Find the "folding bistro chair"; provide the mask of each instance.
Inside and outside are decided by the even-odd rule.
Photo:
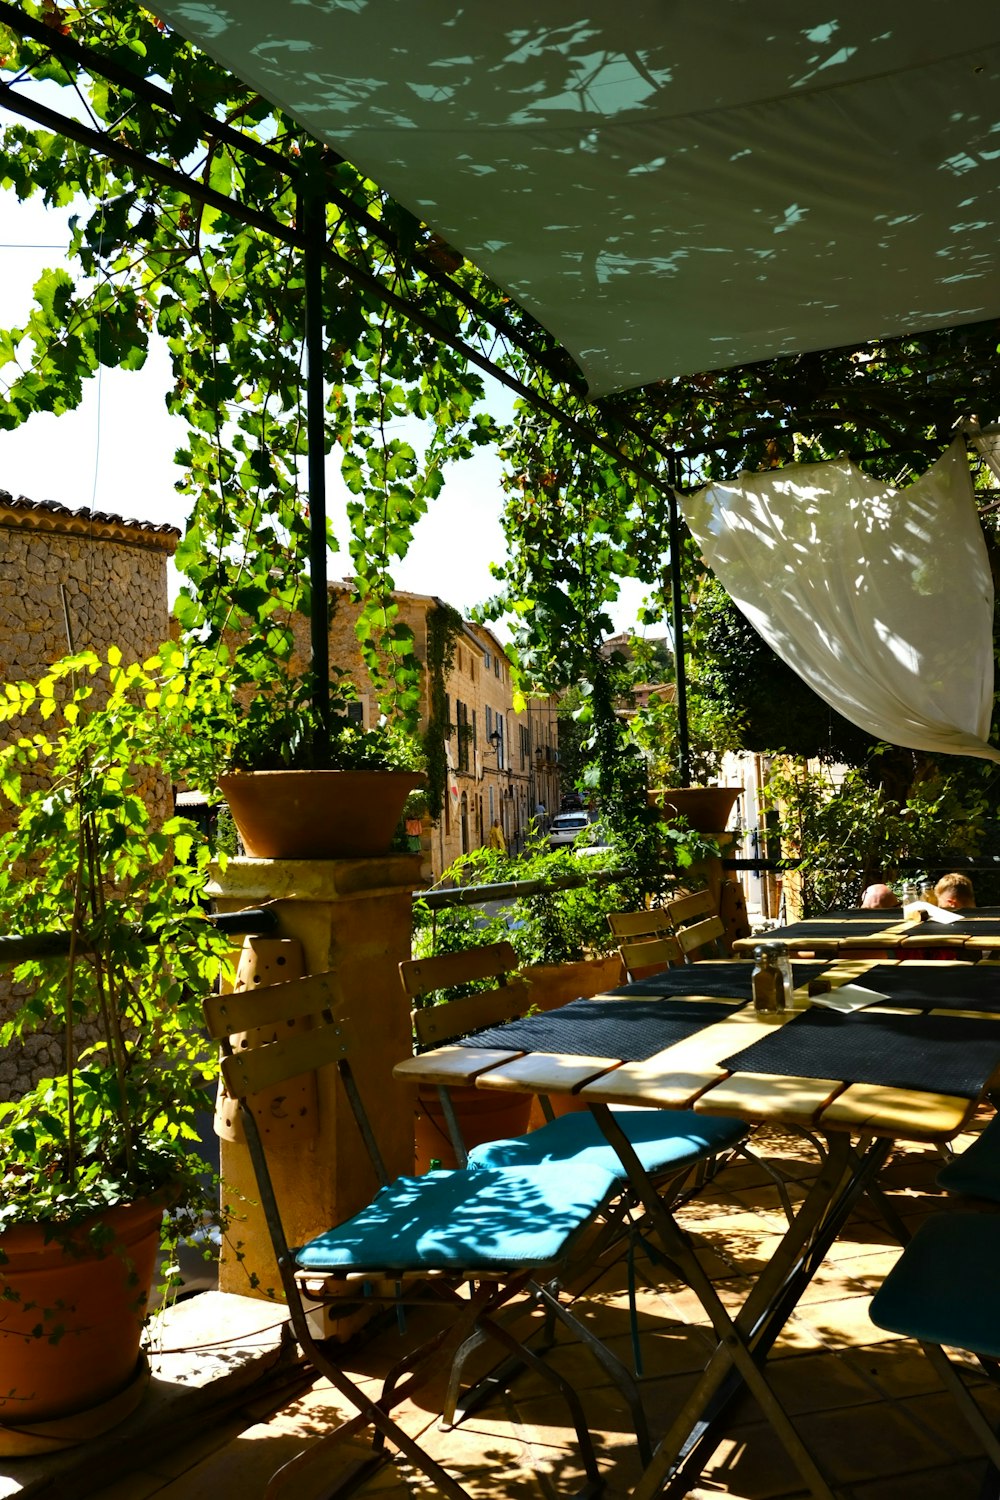
[[[686,961],[690,963],[707,956],[722,956],[725,948],[726,930],[710,891],[706,890],[688,894],[667,903],[667,910],[670,916],[674,931]]]
[[[966,1150],[952,1157],[937,1174],[937,1185],[949,1192],[966,1197],[983,1199],[1000,1203],[1000,1115],[995,1116]]]
[[[571,1175],[556,1165],[511,1170],[439,1171],[390,1181],[351,1066],[352,1056],[363,1052],[372,1021],[361,1001],[351,1005],[338,994],[335,976],[323,974],[205,1000],[204,1010],[210,1034],[221,1042],[221,1071],[227,1091],[237,1102],[296,1337],[306,1358],[356,1409],[358,1415],[341,1423],[322,1440],[333,1444],[373,1426],[373,1455],[380,1460],[387,1440],[404,1454],[449,1498],[469,1500],[468,1492],[392,1418],[392,1410],[472,1336],[486,1335],[549,1382],[565,1399],[575,1427],[587,1481],[581,1495],[596,1495],[601,1481],[579,1399],[568,1383],[497,1320],[497,1313],[516,1296],[557,1280],[579,1241],[619,1190],[617,1180],[598,1166],[580,1165]],[[288,1247],[254,1110],[254,1097],[279,1082],[325,1066],[334,1067],[380,1187],[368,1206],[296,1248]],[[452,1324],[397,1362],[386,1378],[380,1399],[372,1399],[341,1367],[329,1345],[314,1337],[305,1303],[334,1305],[345,1316],[360,1307],[433,1303],[452,1312]],[[316,1456],[309,1450],[274,1476],[272,1483],[292,1477],[291,1467],[311,1464]],[[311,1017],[310,1029],[290,1031],[287,1023]]]
[[[605,1213],[606,1233],[588,1250],[594,1260],[624,1231],[633,1241],[643,1226],[633,1218],[638,1205],[621,1160],[588,1110],[552,1118],[548,1099],[540,1097],[548,1123],[520,1136],[480,1143],[466,1154],[453,1110],[454,1144],[460,1161],[467,1160],[470,1170],[526,1169],[543,1165],[562,1170],[594,1166],[613,1177],[618,1187],[617,1201]],[[451,988],[475,978],[493,977],[505,982],[490,990],[412,1012],[417,1041],[441,1044],[524,1012],[531,1000],[528,987],[508,978],[515,957],[509,944],[400,963],[401,982],[412,999],[434,989]],[[689,1184],[701,1187],[722,1156],[742,1152],[750,1128],[738,1120],[686,1111],[623,1108],[615,1114],[651,1180],[667,1202],[679,1202]],[[549,1309],[574,1329],[612,1376],[631,1407],[640,1448],[646,1445],[645,1422],[627,1370],[558,1304]],[[450,1108],[447,1083],[438,1085],[447,1119]],[[395,1068],[396,1077],[407,1077],[406,1061]],[[641,1364],[637,1342],[633,1337],[637,1369]],[[442,1052],[447,1071],[448,1046]]]

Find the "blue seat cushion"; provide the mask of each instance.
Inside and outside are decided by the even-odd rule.
[[[943,1344],[1000,1359],[1000,1224],[1000,1216],[967,1212],[944,1212],[924,1221],[871,1301],[870,1316],[876,1326],[932,1344]]]
[[[556,1165],[516,1171],[434,1171],[418,1177],[401,1177],[377,1193],[371,1204],[342,1224],[323,1233],[293,1253],[298,1267],[309,1271],[471,1269],[531,1268],[560,1260],[578,1234],[619,1190],[615,1178],[596,1167],[583,1167],[571,1173]]]
[[[615,1117],[634,1148],[645,1170],[654,1176],[683,1169],[739,1144],[748,1135],[747,1125],[736,1119],[700,1115],[691,1111],[640,1109],[615,1111]],[[484,1143],[470,1151],[469,1169],[519,1168],[558,1163],[599,1167],[621,1181],[627,1180],[623,1165],[590,1111],[564,1115],[525,1136]]]
[[[1000,1115],[996,1115],[972,1145],[945,1165],[937,1174],[936,1183],[946,1191],[969,1196],[1000,1201]]]

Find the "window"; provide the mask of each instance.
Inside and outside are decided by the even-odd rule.
[[[491,706],[486,706],[484,711],[485,713],[485,729],[487,740],[491,738],[493,731],[493,712]]]
[[[498,769],[505,769],[504,721],[503,717],[498,713],[496,717],[495,726],[496,733],[498,737],[496,746],[497,764]]]
[[[457,769],[468,772],[470,764],[470,725],[467,705],[456,699],[456,721],[458,740]]]
[[[528,764],[530,759],[530,741],[528,729],[525,725],[519,725],[519,732],[520,754],[520,767],[523,771]]]
[[[488,650],[484,651],[483,662],[484,671],[487,672],[490,670],[492,658],[491,659],[491,654]]]
[[[491,783],[488,790],[489,816],[489,820],[491,827],[495,819],[494,787]]]
[[[363,727],[364,723],[364,703],[358,699],[347,703],[346,708],[346,716],[349,724],[357,725]]]
[[[499,657],[494,657],[494,673],[497,678],[502,678],[500,661]]]

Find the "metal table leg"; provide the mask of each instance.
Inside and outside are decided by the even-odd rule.
[[[854,1149],[847,1133],[831,1135],[827,1157],[795,1218],[735,1319],[730,1316],[684,1234],[660,1199],[609,1107],[591,1104],[592,1111],[618,1155],[655,1228],[663,1251],[674,1261],[711,1320],[719,1342],[695,1388],[658,1447],[633,1494],[635,1500],[650,1500],[677,1476],[682,1466],[687,1468],[734,1396],[745,1387],[755,1396],[816,1500],[833,1500],[832,1493],[767,1380],[762,1367],[773,1344],[857,1200],[882,1167],[893,1146],[890,1140],[874,1140],[861,1150]]]

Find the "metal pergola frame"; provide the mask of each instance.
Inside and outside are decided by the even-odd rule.
[[[588,448],[596,448],[661,493],[668,502],[669,561],[681,783],[687,784],[690,774],[678,489],[678,462],[732,446],[733,438],[699,447],[666,448],[634,417],[615,409],[613,397],[589,404],[595,420],[587,421],[498,363],[486,350],[450,329],[328,245],[325,230],[326,205],[331,204],[398,256],[403,251],[391,226],[371,214],[332,180],[328,167],[344,160],[325,145],[295,161],[187,102],[179,105],[168,90],[140,77],[108,56],[26,15],[9,0],[0,0],[0,23],[43,46],[68,66],[99,76],[161,110],[177,122],[196,127],[203,141],[222,140],[289,183],[301,205],[297,225],[290,225],[122,143],[109,132],[96,129],[20,93],[14,85],[0,81],[0,107],[220,211],[301,252],[306,290],[305,307],[307,477],[311,522],[309,572],[313,603],[311,617],[311,670],[314,701],[322,723],[329,721],[329,666],[324,446],[323,283],[328,271],[373,296],[560,425]],[[498,308],[490,307],[419,249],[406,249],[411,262],[506,347],[519,349],[539,374],[564,387],[570,397],[586,401],[586,385],[568,353],[526,313],[526,325],[517,325]],[[622,447],[626,435],[641,445],[638,457]],[[771,429],[776,436],[787,429],[777,421]]]
[[[189,104],[179,106],[168,91],[137,76],[103,54],[28,17],[8,0],[0,0],[0,22],[37,42],[67,63],[110,81],[188,124],[196,124],[203,139],[222,139],[291,182],[301,204],[301,228],[295,228],[123,144],[106,131],[97,130],[19,93],[13,85],[0,81],[0,105],[7,110],[219,210],[299,250],[303,257],[306,300],[304,339],[306,350],[307,467],[310,511],[311,667],[313,698],[321,723],[329,724],[329,664],[324,450],[323,277],[328,269],[379,298],[422,330],[462,354],[469,362],[557,422],[588,446],[607,454],[665,495],[668,501],[672,612],[681,777],[686,784],[690,773],[680,555],[680,531],[676,487],[678,454],[663,447],[627,414],[615,413],[608,425],[613,433],[586,423],[494,361],[488,354],[441,324],[328,246],[325,233],[325,207],[330,202],[394,251],[400,248],[390,227],[373,217],[332,182],[318,157],[302,164],[288,161],[277,152]],[[497,310],[491,309],[418,250],[412,258],[448,295],[490,327],[499,339],[520,349],[540,371],[565,384],[574,395],[584,398],[585,386],[571,358],[537,324],[537,342]],[[652,462],[621,450],[621,434],[640,440]],[[342,160],[326,147],[328,161]]]

